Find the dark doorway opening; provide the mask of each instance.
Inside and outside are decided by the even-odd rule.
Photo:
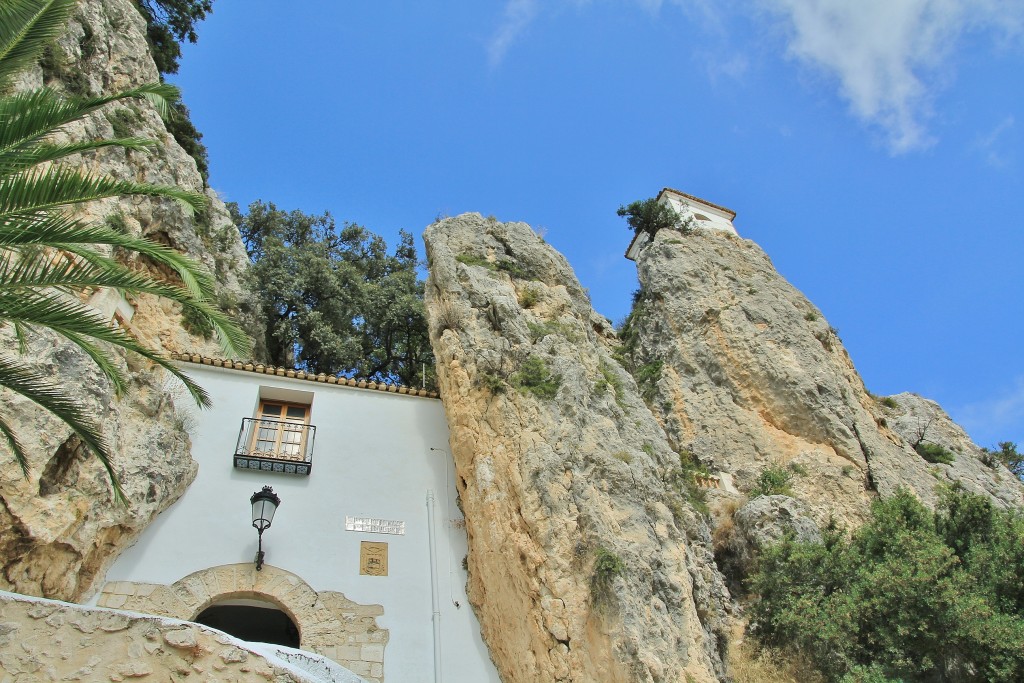
[[[253,604],[242,604],[222,603],[211,606],[203,611],[194,621],[223,631],[242,640],[275,644],[296,648],[300,645],[299,631],[293,621],[281,610],[271,606],[257,606]],[[253,603],[257,601],[245,601]]]

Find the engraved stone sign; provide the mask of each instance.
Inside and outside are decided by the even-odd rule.
[[[360,549],[360,574],[372,576],[388,576],[388,544],[381,542],[374,542],[362,541]]]

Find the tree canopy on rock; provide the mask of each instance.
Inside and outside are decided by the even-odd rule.
[[[624,206],[620,206],[616,215],[626,218],[628,226],[637,233],[646,232],[652,239],[660,229],[676,229],[685,232],[689,227],[689,221],[686,220],[668,204],[659,202],[654,196],[643,200],[638,200]]]
[[[192,43],[198,41],[195,27],[212,9],[212,0],[139,0],[137,7],[147,22],[147,40],[156,65],[162,74],[173,74],[178,72],[181,53],[180,42],[186,40]]]
[[[278,366],[297,367],[309,372],[355,376],[420,386],[425,371],[432,376],[433,357],[429,343],[423,301],[423,281],[417,276],[418,263],[411,233],[401,230],[399,243],[391,254],[384,239],[363,227],[352,223],[337,224],[331,214],[309,215],[297,210],[283,211],[270,202],[255,201],[243,216],[235,205],[231,207],[251,262],[244,284],[261,306],[262,330],[255,333],[265,344],[265,361]]]

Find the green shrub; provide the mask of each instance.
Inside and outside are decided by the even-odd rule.
[[[899,405],[896,400],[889,396],[887,396],[878,398],[878,402],[883,406],[890,409],[898,409]]]
[[[804,319],[809,322],[815,322],[818,318],[818,314],[812,311],[808,311],[808,312],[804,314]]]
[[[595,384],[595,391],[602,392],[610,388],[613,390],[616,402],[619,406],[624,408],[623,402],[624,398],[624,391],[621,380],[617,374],[606,363],[602,362],[600,366],[600,371],[602,376]]]
[[[553,374],[544,359],[538,356],[530,356],[522,365],[519,371],[512,376],[512,384],[522,391],[531,393],[540,398],[549,400],[555,398],[561,382],[561,375]]]
[[[693,218],[685,219],[669,205],[658,202],[656,197],[652,197],[622,206],[617,210],[617,215],[626,218],[628,226],[637,233],[646,232],[652,239],[660,229],[674,229],[685,235],[690,234],[693,229]]]
[[[107,215],[104,219],[104,224],[109,228],[123,234],[128,234],[129,230],[124,214],[120,211],[115,211],[115,212]]]
[[[528,309],[533,307],[539,302],[541,293],[537,287],[533,286],[528,286],[523,289],[519,296],[519,302],[522,307]]]
[[[658,360],[642,365],[636,369],[633,375],[638,385],[642,398],[648,403],[653,400],[657,389],[657,383],[661,376],[663,368],[663,361]]]
[[[133,136],[140,123],[141,118],[137,110],[131,107],[119,107],[105,114],[105,115],[113,130],[114,137],[119,138],[128,138]]]
[[[45,49],[40,59],[44,84],[51,86],[50,81],[55,80],[60,82],[69,94],[82,97],[89,94],[89,80],[84,70],[77,67],[63,52],[55,43]]]
[[[486,389],[492,394],[499,394],[504,393],[506,386],[504,381],[499,375],[489,372],[482,372],[479,376],[480,385]]]
[[[457,261],[466,265],[473,266],[483,267],[489,270],[496,271],[497,267],[494,263],[484,258],[469,254],[463,253],[456,256]]]
[[[202,142],[203,134],[198,131],[191,120],[189,109],[180,101],[171,105],[171,111],[164,123],[167,130],[174,138],[187,154],[193,158],[204,183],[208,183],[209,173],[209,167],[208,150]]]
[[[927,461],[931,463],[952,464],[955,460],[954,454],[947,449],[937,444],[924,442],[920,442],[914,446],[914,450],[923,458]]]
[[[625,565],[623,561],[618,555],[602,546],[598,546],[595,552],[595,559],[591,583],[591,598],[596,607],[608,604],[613,594],[611,589],[616,577],[621,576],[625,570]]]
[[[759,477],[757,482],[749,494],[751,498],[755,498],[759,496],[776,495],[791,495],[790,483],[794,473],[787,468],[780,465],[771,465],[764,470]]]
[[[1008,442],[1000,442],[996,448],[990,449],[982,448],[981,461],[990,467],[994,468],[1000,463],[1004,465],[1014,474],[1019,478],[1024,479],[1024,454],[1018,453],[1016,443],[1007,441]]]
[[[505,272],[516,278],[530,280],[535,279],[533,272],[524,266],[512,260],[504,259],[506,260],[499,260],[496,264],[496,268],[500,271]]]
[[[803,477],[808,475],[809,473],[808,469],[803,464],[792,462],[788,464],[788,469],[795,475]]]
[[[1024,569],[1024,520],[1019,513],[996,509],[989,499],[950,488],[942,494],[938,509],[931,513],[910,492],[902,491],[872,506],[871,519],[848,539],[839,529],[827,528],[822,543],[799,543],[791,537],[764,552],[748,584],[757,598],[750,607],[752,630],[762,644],[805,653],[833,681],[982,681],[1007,682],[1024,680]]]
[[[213,338],[214,330],[210,322],[203,316],[195,312],[193,309],[187,307],[182,310],[182,326],[190,335],[200,337],[207,341]]]
[[[710,510],[707,504],[707,491],[696,482],[698,477],[711,477],[710,471],[689,451],[684,449],[679,452],[679,468],[671,468],[666,476],[666,482],[677,495],[689,502],[694,509],[706,516],[710,516]],[[677,522],[682,520],[682,508],[673,500],[666,503],[672,511]],[[653,448],[650,454],[653,456]]]

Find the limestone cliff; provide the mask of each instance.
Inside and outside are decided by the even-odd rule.
[[[42,376],[54,379],[94,412],[113,446],[114,462],[132,506],[125,510],[113,504],[105,474],[94,459],[84,457],[67,427],[26,401],[0,395],[3,410],[17,428],[29,452],[30,473],[26,479],[7,454],[0,481],[0,586],[24,593],[73,600],[82,598],[95,588],[106,567],[159,512],[179,497],[197,473],[185,427],[188,402],[160,371],[133,357],[124,358],[132,382],[125,396],[119,400],[83,353],[43,333],[33,338],[28,357]],[[109,93],[159,79],[145,41],[145,23],[130,0],[83,0],[66,32],[41,66],[23,75],[21,87],[53,86],[78,94]],[[201,217],[191,217],[179,206],[167,200],[139,198],[98,202],[87,208],[85,215],[98,221],[109,221],[172,246],[204,262],[217,276],[223,300],[229,303],[238,294],[237,275],[246,257],[224,205],[208,190],[212,205]],[[116,177],[205,191],[195,163],[170,136],[160,118],[148,103],[138,101],[109,108],[63,131],[66,140],[132,135],[159,140],[162,145],[146,153],[109,150],[82,160],[92,169]],[[169,351],[196,350],[217,355],[214,343],[189,335],[182,326],[179,307],[147,296],[129,302],[135,313],[128,326],[146,344]],[[92,303],[112,313],[118,296],[98,291]]]
[[[634,381],[613,359],[614,333],[605,319],[595,313],[566,261],[523,223],[504,223],[469,214],[432,224],[425,232],[429,269],[426,303],[441,392],[450,427],[458,490],[467,520],[469,591],[491,654],[505,681],[720,681],[729,596],[712,559],[706,518],[694,512],[685,496],[679,457],[641,399]]]
[[[970,491],[989,495],[1004,505],[1024,505],[1024,488],[1006,469],[987,466],[977,459],[980,451],[935,405],[906,395],[883,400],[868,394],[835,330],[809,301],[778,274],[763,251],[752,242],[724,232],[699,229],[688,235],[666,230],[638,254],[637,267],[642,289],[624,335],[630,360],[649,384],[645,387],[649,403],[677,448],[688,450],[722,477],[726,490],[719,497],[736,498],[753,487],[759,475],[769,466],[790,468],[793,496],[803,501],[819,524],[832,517],[852,528],[865,518],[871,500],[906,486],[927,503],[935,502],[937,482],[958,482]],[[927,430],[927,439],[951,448],[957,459],[951,464],[929,463],[912,448],[920,429]]]

